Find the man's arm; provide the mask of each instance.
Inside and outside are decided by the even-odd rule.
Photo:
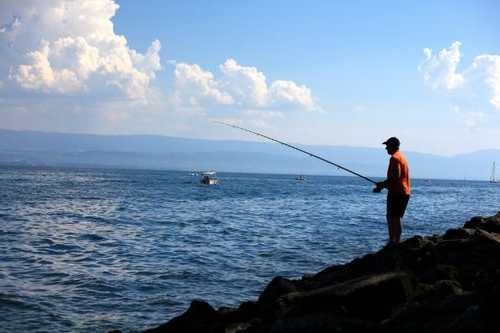
[[[399,185],[400,180],[401,176],[401,167],[400,162],[396,160],[391,158],[391,162],[388,174],[388,179],[386,180],[387,184],[386,183],[386,188],[397,188]]]
[[[395,187],[391,185],[397,185],[401,176],[401,167],[399,163],[393,158],[391,157],[389,164],[388,171],[388,178],[382,182],[378,182],[373,190],[373,192],[374,192],[378,193],[382,191],[382,189],[386,188]]]

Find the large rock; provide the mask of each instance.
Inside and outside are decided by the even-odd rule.
[[[477,216],[472,218],[467,222],[464,224],[464,228],[473,229],[473,228],[477,228],[490,232],[496,233],[500,233],[500,212],[499,212],[494,216],[489,217],[485,217]]]
[[[156,328],[145,331],[145,333],[190,333],[195,332],[218,333],[225,333],[225,329],[223,324],[221,321],[221,315],[211,306],[207,303],[201,300],[193,300],[188,310],[180,316],[173,319],[167,323]]]
[[[273,279],[264,290],[260,296],[258,302],[261,306],[265,306],[272,305],[280,296],[288,294],[292,292],[296,292],[298,289],[296,285],[292,280],[277,276]]]
[[[269,283],[256,302],[244,302],[237,308],[223,308],[216,310],[203,301],[193,301],[189,309],[182,315],[148,332],[250,333],[363,332],[450,332],[500,332],[500,212],[492,217],[475,217],[465,223],[464,228],[449,229],[443,236],[422,237],[415,236],[395,246],[386,247],[375,253],[368,254],[347,264],[332,266],[316,274],[305,276],[297,280],[276,277]]]
[[[396,305],[406,302],[413,296],[415,289],[415,282],[413,276],[407,273],[401,272],[389,273],[362,277],[340,283],[334,285],[305,292],[295,292],[282,296],[279,300],[276,306],[279,310],[279,316],[292,316],[298,313],[307,313],[329,309],[333,312],[353,317],[357,317],[363,320],[381,320],[389,316]]]

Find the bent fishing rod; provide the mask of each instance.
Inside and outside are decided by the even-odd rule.
[[[306,154],[310,156],[332,165],[347,172],[357,176],[366,180],[374,184],[377,184],[377,182],[369,178],[349,169],[342,166],[336,163],[330,161],[320,156],[314,154],[292,145],[270,137],[260,133],[241,127],[231,124],[219,121],[212,121],[217,123],[238,129],[267,139],[278,143]]]

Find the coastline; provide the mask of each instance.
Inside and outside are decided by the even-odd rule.
[[[299,279],[288,279],[277,276],[266,287],[256,301],[243,301],[238,308],[214,308],[203,300],[193,300],[186,312],[155,328],[147,329],[144,333],[197,332],[223,333],[310,332],[420,332],[424,330],[431,332],[496,332],[500,324],[499,310],[500,286],[500,213],[490,217],[474,217],[465,223],[462,228],[450,229],[443,234],[425,237],[415,236],[395,246],[387,247],[341,265],[333,265],[315,274],[306,275]]]

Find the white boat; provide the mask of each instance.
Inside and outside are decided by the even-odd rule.
[[[200,181],[202,184],[209,185],[215,185],[219,183],[219,179],[217,178],[216,173],[215,171],[209,171],[201,173]]]
[[[493,162],[492,171],[490,179],[490,183],[496,183],[497,181],[495,177],[495,162]]]

